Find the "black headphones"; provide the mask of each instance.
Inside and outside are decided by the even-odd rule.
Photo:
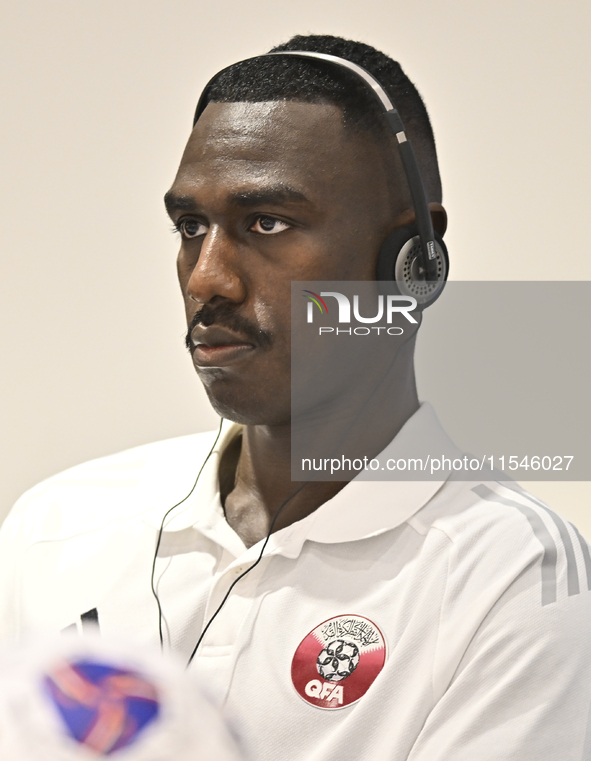
[[[383,87],[370,73],[360,66],[346,59],[323,53],[304,51],[277,51],[245,60],[281,55],[318,59],[352,71],[370,87],[371,91],[383,108],[387,122],[396,139],[411,197],[417,223],[397,228],[388,235],[381,246],[377,262],[376,279],[380,281],[395,281],[400,294],[414,298],[419,308],[425,308],[435,301],[441,294],[448,276],[449,264],[447,249],[440,235],[434,232],[426,195],[413,146],[407,137],[400,115]],[[206,85],[198,102],[193,122],[194,127],[209,101],[209,95],[213,84],[221,74],[237,64],[233,64],[217,73]]]

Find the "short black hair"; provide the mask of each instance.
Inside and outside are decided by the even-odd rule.
[[[345,127],[367,131],[382,141],[387,133],[383,110],[367,86],[354,73],[317,59],[277,56],[256,58],[237,63],[220,73],[210,87],[208,102],[257,102],[281,100],[333,104],[342,108]],[[441,201],[441,187],[434,136],[427,110],[416,88],[403,71],[399,63],[367,44],[329,35],[296,35],[287,42],[273,48],[270,52],[293,50],[311,51],[333,55],[347,59],[363,67],[377,79],[391,98],[399,112],[408,135],[415,147],[428,199]]]

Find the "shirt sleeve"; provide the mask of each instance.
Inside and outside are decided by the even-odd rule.
[[[529,563],[502,592],[476,628],[448,684],[431,711],[408,757],[410,761],[591,761],[591,571],[585,552],[586,544],[571,526],[568,532],[572,542],[555,532],[554,555],[549,544],[535,561]],[[478,604],[479,591],[472,581],[476,575],[466,571],[464,580],[469,588],[464,588],[463,612],[466,617]],[[441,642],[441,649],[452,646],[453,630],[448,626],[444,633],[450,638]],[[480,598],[486,595],[486,590],[480,589]],[[472,602],[466,607],[466,594]]]

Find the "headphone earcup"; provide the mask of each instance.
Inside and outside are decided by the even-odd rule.
[[[418,232],[415,226],[410,225],[398,228],[388,235],[380,248],[376,271],[376,280],[381,281],[395,281],[400,295],[410,296],[416,299],[419,308],[425,308],[434,302],[442,292],[449,273],[449,262],[447,249],[441,237],[435,232],[435,240],[437,255],[437,271],[436,278],[428,281],[423,279],[419,271],[419,266],[421,250]]]

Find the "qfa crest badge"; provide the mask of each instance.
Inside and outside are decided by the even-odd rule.
[[[296,650],[291,664],[291,674],[293,685],[302,699],[314,706],[325,709],[336,709],[350,705],[360,699],[367,691],[384,666],[386,655],[385,641],[379,629],[372,621],[357,615],[341,615],[325,621],[311,631],[302,641]]]

